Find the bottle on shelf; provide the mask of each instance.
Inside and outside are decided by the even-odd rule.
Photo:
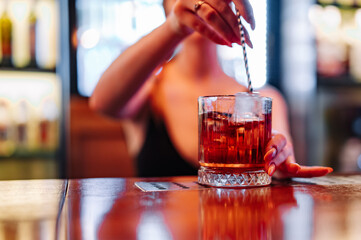
[[[59,19],[56,2],[47,0],[38,0],[36,3],[36,14],[37,18],[36,25],[36,62],[38,67],[42,69],[52,70],[56,68],[57,52],[57,42],[59,25]]]
[[[40,109],[41,113],[41,115],[39,121],[39,140],[41,149],[49,151],[53,151],[57,147],[58,141],[58,123],[59,111],[58,107],[53,99],[49,98],[48,98],[43,101],[43,102]]]
[[[13,27],[12,22],[8,14],[8,10],[7,9],[8,5],[6,1],[5,3],[5,7],[3,12],[0,18],[0,23],[1,49],[2,57],[1,62],[1,66],[6,67],[11,67],[12,46],[12,29]]]
[[[34,1],[32,4],[32,5],[28,20],[29,24],[29,34],[30,52],[30,62],[29,66],[32,68],[35,68],[36,66],[36,56],[35,58],[36,50],[36,26],[37,20],[35,6],[36,6],[36,2]]]
[[[15,149],[14,136],[13,138],[14,133],[13,129],[13,125],[12,121],[9,107],[8,103],[0,99],[0,157],[7,157],[13,154]]]
[[[29,18],[30,12],[32,5],[32,1],[26,0],[28,1],[20,0],[13,0],[9,2],[8,11],[13,24],[12,35],[12,63],[15,68],[24,68],[28,66],[30,62],[30,31],[29,24],[30,26]]]
[[[28,134],[29,114],[29,107],[26,101],[25,100],[21,100],[16,107],[16,113],[15,117],[16,127],[16,143],[18,152],[22,153],[28,150]]]

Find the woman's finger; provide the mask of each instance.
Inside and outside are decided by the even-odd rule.
[[[214,42],[218,44],[232,46],[231,43],[236,43],[241,44],[240,31],[237,17],[230,6],[231,0],[213,0],[201,1],[186,0],[182,1],[177,1],[174,6],[173,10],[180,25],[186,26],[194,31],[198,32]],[[253,48],[253,46],[249,34],[244,27],[244,35],[246,44]],[[248,7],[243,7],[242,9],[250,8]]]
[[[272,176],[276,169],[284,163],[289,157],[293,155],[293,150],[291,146],[290,145],[286,145],[272,160],[268,162],[266,160],[266,170],[269,175]]]
[[[287,140],[285,136],[281,134],[276,134],[278,135],[274,135],[268,143],[265,150],[266,154],[267,156],[267,154],[270,150],[275,149],[277,154],[279,152],[286,146],[287,142]]]
[[[278,171],[279,170],[285,173],[289,173],[293,174],[299,171],[300,167],[301,169],[300,165],[295,162],[295,159],[293,154],[292,154],[278,167]]]
[[[325,167],[315,166],[310,167],[306,166],[301,166],[296,163],[292,160],[293,156],[290,156],[287,161],[283,164],[276,170],[278,170],[274,175],[274,177],[282,179],[283,178],[300,177],[304,178],[317,177],[323,176],[333,171],[333,169],[329,167]]]
[[[332,172],[333,170],[333,169],[329,167],[311,166],[313,167],[305,166],[300,166],[300,169],[296,172],[298,173],[292,174],[291,178],[292,177],[300,177],[304,178],[317,177],[323,176],[327,174]]]
[[[237,24],[237,18],[231,10],[229,6],[223,2],[215,1],[219,3],[216,6],[214,2],[210,0],[202,4],[196,12],[196,13],[201,19],[209,25],[219,34],[225,39],[231,43],[235,42],[240,44],[240,36],[236,34],[231,25],[233,24]],[[227,17],[233,20],[231,22],[227,22]]]
[[[231,46],[231,43],[226,40],[216,32],[207,25],[201,18],[194,14],[194,12],[190,11],[183,6],[179,5],[174,8],[174,14],[178,17],[176,18],[181,19],[182,23],[191,29],[198,32],[217,44]]]
[[[238,19],[231,7],[230,4],[231,1],[208,0],[207,0],[210,5],[215,9],[227,24],[232,32],[234,37],[236,41],[233,41],[239,44],[241,44],[240,39],[241,38],[240,31],[238,23]]]
[[[273,177],[281,179],[286,178],[288,178],[292,176],[298,172],[300,170],[301,166],[295,162],[295,159],[293,155],[291,155],[278,167],[276,172],[274,173]]]
[[[251,26],[252,30],[256,29],[255,28],[255,20],[252,6],[251,5],[248,0],[233,0],[234,3],[236,7],[239,11],[241,15]]]

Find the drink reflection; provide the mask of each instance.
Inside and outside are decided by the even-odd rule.
[[[66,189],[66,182],[63,180],[30,180],[0,181],[0,240],[21,240],[25,239],[29,240],[58,239],[62,240],[66,238],[56,238],[57,230],[59,209],[63,200]]]
[[[272,187],[265,187],[261,188],[237,189],[206,189],[200,192],[200,217],[201,239],[283,239],[283,224],[282,215],[298,205],[294,195],[292,186],[286,192],[284,188]]]

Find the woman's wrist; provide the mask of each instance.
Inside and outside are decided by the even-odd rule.
[[[194,32],[192,30],[186,26],[181,25],[179,21],[172,12],[167,18],[164,24],[167,29],[168,27],[168,32],[174,35],[174,37],[179,39],[182,40]]]

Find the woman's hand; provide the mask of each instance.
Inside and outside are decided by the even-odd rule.
[[[286,137],[279,133],[274,132],[272,137],[266,147],[266,153],[264,157],[266,164],[266,170],[270,176],[274,176],[278,178],[301,177],[316,177],[323,176],[333,171],[333,169],[329,167],[314,166],[310,167],[305,166],[301,166],[295,162],[293,147],[291,143],[287,141]]]
[[[196,32],[204,36],[218,44],[231,46],[231,43],[236,43],[241,44],[240,39],[240,32],[237,17],[232,10],[230,6],[231,0],[208,0],[204,1],[192,0],[177,0],[174,5],[171,12],[168,17],[171,21],[174,30],[181,34],[187,35]],[[250,24],[253,30],[255,27],[255,20],[253,14],[253,10],[248,0],[232,0],[239,11],[241,16]],[[245,39],[247,44],[252,47],[248,32],[244,28],[245,32]]]

